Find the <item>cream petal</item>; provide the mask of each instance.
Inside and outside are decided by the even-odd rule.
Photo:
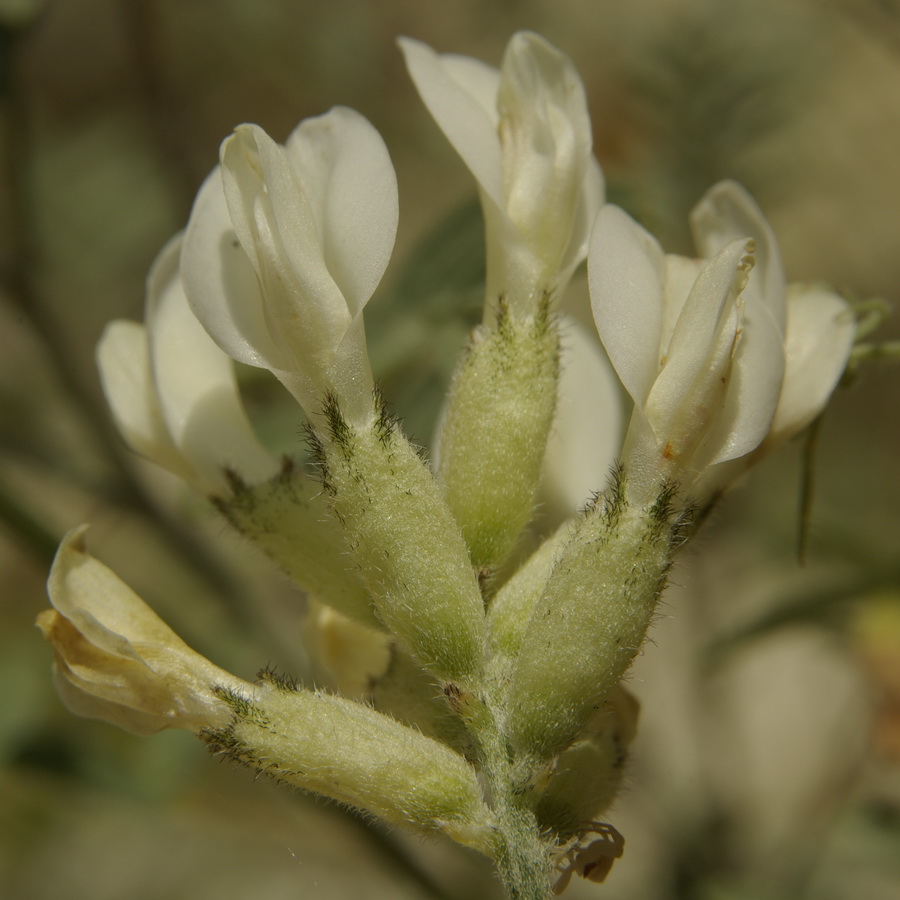
[[[97,346],[96,357],[104,394],[119,432],[132,450],[188,481],[193,480],[194,472],[172,442],[162,412],[151,368],[146,328],[142,324],[118,319],[107,325]]]
[[[660,358],[666,354],[679,318],[692,289],[707,261],[702,259],[689,258],[670,254],[665,257],[665,279],[663,323],[660,344]]]
[[[477,60],[458,55],[439,55],[424,43],[408,38],[400,38],[398,42],[403,53],[409,73],[425,105],[446,137],[475,177],[481,188],[499,208],[504,208],[502,161],[500,144],[497,133],[499,118],[496,101],[500,78],[499,71]]]
[[[560,262],[561,275],[560,280],[561,284],[567,283],[576,269],[587,257],[591,232],[598,213],[605,200],[605,181],[600,165],[592,154],[588,161],[582,190],[576,206],[571,235],[567,248]]]
[[[343,696],[359,700],[371,695],[372,688],[386,673],[391,660],[391,638],[382,631],[377,631],[350,618],[310,596],[307,600],[307,612],[303,626],[304,645],[316,669],[316,681],[320,683],[321,677]]]
[[[259,279],[234,229],[225,197],[220,166],[215,168],[202,185],[195,201],[184,237],[181,255],[181,275],[185,292],[191,309],[218,346],[234,359],[249,365],[265,368],[276,365],[284,366],[285,362],[271,335],[265,316]]]
[[[728,240],[740,237],[750,237],[754,240],[756,263],[744,294],[745,302],[743,332],[734,367],[726,407],[719,423],[719,450],[711,460],[713,464],[740,457],[751,451],[762,441],[770,427],[784,371],[785,283],[783,266],[774,233],[759,207],[745,189],[733,181],[723,181],[712,187],[691,213],[691,222],[697,244],[702,253],[710,254]]]
[[[500,76],[499,70],[482,61],[464,55],[451,53],[439,56],[441,63],[450,77],[463,89],[488,118],[495,134],[499,121],[499,114],[496,101]]]
[[[189,308],[178,271],[181,240],[180,234],[167,244],[152,267],[148,280],[147,326],[153,370],[163,412],[170,435],[181,453],[191,464],[203,488],[217,494],[229,491],[222,467],[231,466],[248,482],[263,481],[275,475],[280,465],[259,443],[247,419],[239,397],[232,361],[212,340]]]
[[[697,441],[702,441],[716,421],[729,384],[731,362],[739,337],[740,318],[738,300],[753,261],[748,255],[749,240],[731,242],[704,266],[695,282],[680,314],[659,373],[644,406],[644,411],[659,441],[674,439],[678,453]]]
[[[54,680],[57,692],[66,708],[77,716],[96,719],[115,725],[139,736],[150,736],[165,728],[157,714],[144,712],[121,703],[99,697],[87,692],[75,682],[64,668],[57,663]],[[171,725],[175,726],[175,720],[171,719]]]
[[[231,717],[226,705],[213,693],[216,685],[251,694],[257,689],[219,668],[189,648],[112,571],[85,552],[84,526],[68,532],[61,545],[49,575],[48,590],[54,609],[43,612],[37,621],[56,653],[58,678],[64,686],[63,698],[71,702],[72,710],[98,716],[125,727],[138,728],[143,734],[172,726],[196,730],[211,722],[225,723]]]
[[[551,270],[557,270],[572,233],[573,215],[583,187],[592,145],[591,127],[583,85],[570,59],[538,35],[519,31],[510,41],[504,56],[496,102],[500,115],[499,135],[502,151],[505,209],[528,243]]]
[[[373,126],[360,114],[346,107],[335,107],[326,115],[306,120],[292,133],[285,146],[285,154],[297,173],[310,203],[320,236],[325,265],[343,295],[352,317],[357,316],[373,294],[387,267],[394,245],[399,215],[396,175],[384,142]]]
[[[554,428],[549,440],[544,466],[545,490],[572,514],[582,507],[593,494],[605,488],[621,445],[623,425],[619,382],[598,341],[573,320],[564,318],[561,327],[563,349],[559,394]]]
[[[849,306],[841,297],[822,287],[791,286],[788,291],[787,322],[785,345],[785,374],[771,430],[770,441],[777,442],[786,440],[809,425],[823,409],[845,369],[855,336],[855,321]]]
[[[223,143],[221,152],[223,185],[228,206],[238,237],[249,258],[253,261],[263,289],[263,310],[273,341],[281,352],[269,364],[292,371],[304,369],[310,357],[316,360],[326,358],[343,337],[351,319],[347,304],[326,268],[321,235],[302,183],[302,174],[295,172],[284,151],[257,125],[242,125]]]
[[[133,656],[127,645],[133,640],[160,641],[173,640],[173,646],[186,646],[150,609],[147,605],[108,568],[87,553],[85,538],[88,526],[80,526],[67,533],[60,545],[48,581],[48,589],[54,608],[88,636],[95,645],[109,652]]]
[[[593,314],[602,342],[621,381],[638,406],[643,404],[657,375],[663,316],[664,255],[659,245],[651,235],[621,209],[607,204],[600,210],[591,236],[588,260],[588,271]]]
[[[779,248],[773,232],[762,211],[747,191],[734,180],[725,180],[711,187],[691,212],[690,221],[696,245],[701,255],[710,259],[731,240],[751,237],[755,242],[756,264],[747,289],[748,301],[756,293],[769,308],[775,324],[783,331],[785,312],[785,276]]]
[[[725,408],[718,424],[717,444],[719,448],[707,464],[711,465],[743,456],[757,447],[769,430],[776,406],[784,371],[784,356],[782,332],[769,308],[763,304],[746,302],[743,312],[743,331],[733,367]]]

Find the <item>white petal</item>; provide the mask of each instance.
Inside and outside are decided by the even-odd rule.
[[[593,493],[604,489],[621,446],[623,424],[619,383],[607,358],[597,340],[573,320],[565,319],[562,324],[563,348],[562,364],[555,424],[548,443],[544,469],[546,490],[570,512],[574,512],[583,506]]]
[[[326,115],[304,121],[291,135],[285,146],[286,155],[298,174],[318,225],[326,266],[347,302],[352,316],[357,316],[373,294],[385,271],[394,246],[399,213],[396,175],[385,144],[376,130],[363,116],[346,107],[335,107]]]
[[[529,315],[544,292],[560,292],[586,255],[589,232],[605,194],[602,174],[591,152],[591,130],[583,86],[570,59],[537,35],[521,31],[510,40],[501,71],[462,56],[440,56],[425,45],[405,38],[400,41],[410,74],[432,115],[476,178],[485,216],[487,252],[487,272],[485,320],[490,324],[496,312],[496,298],[505,295],[514,314]]]
[[[371,128],[344,110],[339,110],[317,119],[295,139],[291,156],[257,126],[243,125],[222,146],[222,180],[225,197],[239,243],[259,277],[261,314],[249,323],[266,347],[262,360],[292,392],[310,416],[319,413],[325,392],[335,391],[347,416],[360,423],[371,420],[373,387],[360,314],[367,292],[380,278],[393,242],[396,219],[396,196],[386,154],[376,150],[373,193],[351,196],[333,180],[347,177],[362,190],[366,187],[353,180],[368,173],[350,171],[359,160],[346,147],[364,134],[362,149],[373,147]],[[370,238],[357,261],[333,230],[347,225],[355,209],[364,219],[355,228],[385,227],[385,234]],[[354,312],[328,268],[329,261],[352,292]],[[207,329],[212,321],[194,307]],[[222,318],[229,325],[236,318],[227,312]],[[359,229],[353,233],[362,241]]]
[[[107,325],[97,347],[96,357],[104,394],[119,432],[131,449],[188,481],[193,480],[193,472],[172,441],[162,414],[151,369],[146,329],[141,323],[119,320]]]
[[[561,272],[561,283],[567,283],[577,267],[587,258],[591,231],[598,213],[605,200],[605,183],[602,169],[593,154],[589,160],[581,192],[575,212],[570,241],[560,264]]]
[[[321,234],[302,182],[302,175],[294,170],[283,148],[278,145],[257,125],[242,125],[222,144],[221,155],[223,184],[228,207],[238,238],[256,270],[262,287],[264,315],[273,341],[280,353],[268,363],[278,368],[303,371],[310,357],[317,361],[327,358],[342,338],[352,318],[345,301],[326,267]]]
[[[665,259],[665,278],[663,323],[660,344],[660,357],[665,356],[684,306],[707,261],[703,259],[689,258],[677,255],[668,254]]]
[[[89,527],[81,526],[67,533],[59,548],[49,577],[48,588],[55,609],[68,619],[99,648],[137,658],[130,645],[132,641],[145,640],[150,642],[171,640],[173,648],[183,648],[184,644],[140,598],[109,569],[87,553],[84,537]]]
[[[482,189],[500,209],[504,206],[501,151],[497,128],[499,120],[496,104],[500,75],[498,70],[469,57],[437,54],[427,45],[409,38],[400,38],[398,42],[404,55],[408,71],[424,103],[440,128],[473,174]]]
[[[555,275],[571,236],[573,221],[584,183],[592,146],[591,127],[583,85],[570,59],[535,33],[521,32],[513,36],[504,55],[497,98],[504,185],[504,205],[508,215],[523,235],[526,242]]]
[[[663,316],[664,255],[657,241],[620,208],[607,204],[600,211],[591,237],[588,261],[588,270],[593,314],[602,342],[621,381],[638,406],[643,404],[657,375]]]
[[[748,256],[748,239],[731,242],[702,269],[679,316],[658,376],[643,408],[659,441],[677,437],[671,433],[676,419],[680,420],[679,429],[685,429],[684,440],[700,439],[719,411],[714,396],[725,396],[724,382],[727,378],[740,320],[736,313],[737,300],[745,285],[752,261]]]
[[[151,269],[148,279],[147,324],[152,364],[162,409],[172,440],[194,469],[202,488],[217,494],[228,490],[222,467],[231,465],[246,481],[255,482],[271,478],[278,471],[278,463],[258,442],[241,405],[231,359],[215,344],[189,308],[178,271],[181,238],[177,235],[162,251]]]
[[[235,232],[225,198],[220,167],[216,167],[201,187],[194,204],[184,238],[181,256],[181,274],[186,295],[194,313],[217,344],[232,358],[249,365],[266,368],[283,360],[271,336],[265,317],[259,279]]]
[[[746,294],[749,301],[756,292],[769,307],[775,324],[783,331],[785,311],[785,277],[779,249],[772,229],[758,205],[744,188],[732,180],[716,183],[693,208],[690,219],[696,245],[701,256],[711,258],[731,240],[751,237],[756,243],[755,256],[756,262]]]
[[[748,301],[743,309],[743,331],[733,367],[725,409],[720,419],[718,440],[719,450],[710,461],[710,465],[743,456],[758,446],[770,429],[780,390],[784,371],[784,356],[782,332],[768,306]]]
[[[855,322],[850,308],[842,298],[824,288],[791,286],[788,291],[786,340],[785,345],[786,366],[783,384],[772,426],[771,441],[786,440],[810,424],[824,407],[845,368],[855,336]]]

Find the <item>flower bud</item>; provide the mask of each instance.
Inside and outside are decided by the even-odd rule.
[[[506,582],[493,599],[488,610],[488,623],[492,664],[513,660],[518,656],[524,635],[559,555],[571,535],[572,527],[568,521],[543,542]]]
[[[451,747],[468,758],[478,758],[474,740],[459,714],[460,710],[453,706],[456,696],[437,683],[435,677],[418,666],[404,650],[395,644],[390,650],[390,661],[386,670],[381,676],[374,679],[371,689],[371,700],[375,708],[435,739]]]

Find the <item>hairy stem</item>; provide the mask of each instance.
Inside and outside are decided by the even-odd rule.
[[[543,840],[534,813],[524,800],[524,792],[517,790],[511,757],[495,715],[487,706],[478,706],[468,721],[469,727],[478,738],[479,751],[500,838],[496,862],[505,887],[511,900],[547,900],[553,896],[551,885],[552,866],[549,847]]]

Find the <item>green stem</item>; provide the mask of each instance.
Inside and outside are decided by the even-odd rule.
[[[553,895],[551,885],[552,868],[549,849],[543,840],[534,813],[523,799],[522,791],[517,791],[512,761],[495,716],[485,705],[467,722],[478,740],[484,774],[488,783],[493,809],[496,815],[500,841],[497,863],[505,887],[511,900],[549,900]]]
[[[855,363],[887,360],[896,362],[900,357],[900,340],[887,340],[882,342],[870,343],[861,343],[856,345],[851,354],[851,360]]]
[[[530,810],[512,803],[505,803],[506,809],[497,808],[498,819],[505,846],[498,862],[501,876],[511,900],[549,900],[553,895],[550,883],[550,869],[548,855],[539,835],[535,818]]]

